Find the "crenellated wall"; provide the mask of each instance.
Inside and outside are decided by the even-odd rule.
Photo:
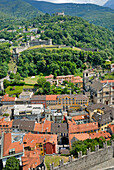
[[[82,157],[82,152],[80,152],[78,153],[78,157],[77,159],[73,159],[73,156],[69,156],[69,162],[65,163],[64,162],[63,160],[60,160],[59,165],[58,167],[54,167],[54,164],[50,165],[50,170],[70,170],[68,169],[73,170],[82,170],[91,168],[99,164],[109,160],[113,158],[114,154],[114,141],[112,141],[112,145],[111,146],[107,146],[107,142],[105,142],[102,149],[99,149],[99,145],[98,144],[95,148],[95,152],[91,152],[90,148],[88,149],[87,150],[87,155],[83,155]]]

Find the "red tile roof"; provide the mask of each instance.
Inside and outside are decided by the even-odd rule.
[[[20,144],[20,142],[16,142],[12,143],[11,133],[4,133],[4,137],[3,140],[4,138],[3,145],[3,156],[8,156],[9,154],[9,150],[11,149],[15,149],[15,153],[19,153],[23,152],[23,144]]]
[[[74,80],[83,79],[79,76],[75,76],[77,77],[74,77]]]
[[[46,76],[45,75],[45,79],[53,79],[54,77],[54,75],[50,74],[52,75]]]
[[[84,133],[80,134],[69,134],[69,144],[71,148],[71,141],[74,137],[78,140],[85,141],[83,140],[89,139],[89,134],[87,133]]]
[[[1,120],[0,118],[0,124],[2,129],[3,127],[1,126],[4,126],[4,128],[12,128],[13,119],[12,121],[5,121],[3,117]]]
[[[75,120],[80,120],[89,119],[89,115],[76,115],[78,116],[73,116],[72,119]]]
[[[7,95],[6,93],[2,98],[1,102],[2,100],[2,102],[7,101],[15,101],[16,97],[9,97],[8,93]]]
[[[102,81],[100,82],[102,83],[114,83],[114,80],[104,80]]]
[[[51,123],[53,122],[46,120],[45,120],[41,123],[35,123],[34,131],[39,132],[51,132]]]
[[[50,143],[57,145],[57,135],[53,134],[55,135],[50,134],[52,135],[48,134],[33,134],[29,133],[25,135],[23,139],[23,142],[27,142],[24,144],[24,147],[28,147],[28,146],[32,148],[32,147],[36,148],[35,147],[37,143],[41,143],[44,144],[49,142]]]
[[[23,170],[28,170],[29,169],[36,168],[39,164],[40,166],[41,161],[40,163],[40,150],[36,149],[33,151],[25,151],[24,153],[24,157],[23,155],[22,160]]]
[[[59,95],[46,95],[46,101],[51,100],[57,100],[57,96]]]
[[[74,83],[83,83],[83,80],[73,80],[75,81],[71,81]]]
[[[98,122],[89,123],[76,125],[75,121],[70,122],[72,121],[68,121],[69,127],[69,133],[77,133],[88,132],[96,130],[98,130]]]
[[[98,138],[102,136],[103,137],[107,140],[109,140],[111,136],[110,133],[109,133],[105,131],[102,131],[100,132],[88,134],[90,135],[90,139],[93,139]]]

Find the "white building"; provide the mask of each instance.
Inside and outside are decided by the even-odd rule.
[[[44,109],[43,104],[28,104],[26,105],[14,105],[14,115],[27,114],[41,114],[39,113],[44,112]]]

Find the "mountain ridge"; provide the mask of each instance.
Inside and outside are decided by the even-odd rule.
[[[104,7],[108,7],[112,9],[114,9],[114,0],[108,0],[104,5]]]
[[[113,29],[114,31],[114,14],[114,10],[107,7],[102,7],[97,5],[89,4],[81,4],[67,3],[57,4],[49,2],[41,1],[27,0],[23,0],[29,3],[36,8],[42,12],[45,13],[53,14],[53,13],[65,11],[65,15],[75,16],[82,17],[82,18],[87,20],[91,23],[111,29]]]

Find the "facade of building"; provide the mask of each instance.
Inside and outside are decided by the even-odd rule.
[[[0,137],[4,131],[4,133],[7,133],[12,132],[12,127],[13,121],[5,121],[5,119],[3,118],[1,119],[0,120]]]
[[[1,104],[4,105],[14,105],[15,103],[16,97],[9,97],[8,93],[7,95],[6,93],[2,98],[1,100]]]
[[[14,105],[14,115],[18,115],[25,114],[32,115],[36,114],[37,115],[45,111],[44,110],[43,104],[27,104],[25,105]]]
[[[87,96],[83,95],[59,95],[57,98],[57,105],[62,105],[64,111],[65,110],[75,110],[80,109],[81,106],[82,108],[88,106],[88,100]]]

